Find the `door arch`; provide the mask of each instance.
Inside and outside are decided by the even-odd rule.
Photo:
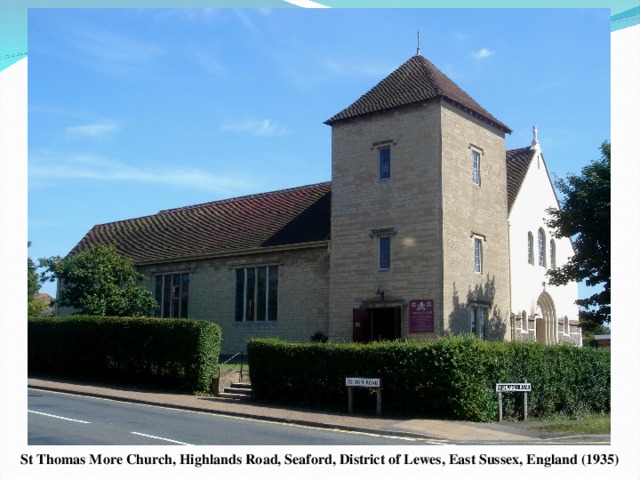
[[[558,342],[558,331],[555,304],[551,296],[545,291],[543,291],[538,298],[537,305],[539,308],[542,316],[536,318],[536,342],[543,343],[548,345],[557,344]]]

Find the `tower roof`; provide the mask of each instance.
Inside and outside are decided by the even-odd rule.
[[[412,57],[380,82],[351,105],[329,119],[325,123],[329,125],[361,116],[419,103],[429,100],[439,98],[443,99],[488,123],[498,127],[506,133],[511,133],[511,129],[488,112],[423,56],[419,54]]]

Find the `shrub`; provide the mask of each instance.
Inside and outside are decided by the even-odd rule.
[[[319,408],[345,409],[347,401],[345,377],[381,378],[384,412],[476,421],[490,421],[498,416],[498,397],[495,391],[495,382],[520,383],[526,380],[533,385],[528,400],[528,416],[571,415],[582,412],[602,412],[610,410],[610,359],[608,350],[520,343],[486,342],[471,336],[456,336],[430,341],[404,341],[357,344],[316,343],[298,344],[275,339],[255,339],[247,342],[254,398],[259,401]],[[504,416],[522,416],[521,394],[504,395]],[[373,407],[376,402],[367,398],[372,394],[366,389],[355,388],[355,393],[361,404]]]
[[[72,316],[63,318],[29,318],[28,343],[29,372],[81,377],[130,384],[158,386],[180,390],[207,391],[216,372],[220,349],[221,331],[218,325],[204,321],[179,319]]]

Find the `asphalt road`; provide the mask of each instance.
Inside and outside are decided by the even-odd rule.
[[[201,413],[81,396],[29,389],[28,400],[29,419],[28,424],[28,444],[34,445],[263,445],[419,445],[419,440],[306,427],[232,417],[216,414]]]

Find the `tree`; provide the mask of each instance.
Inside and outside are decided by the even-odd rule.
[[[603,142],[600,148],[601,158],[593,161],[582,170],[580,175],[569,174],[566,180],[557,179],[555,185],[564,198],[560,202],[560,208],[547,208],[548,219],[546,223],[556,237],[568,237],[572,239],[575,253],[565,265],[548,273],[550,283],[554,285],[565,285],[570,281],[584,281],[587,286],[603,288],[587,298],[580,299],[576,302],[581,308],[580,317],[583,330],[591,331],[610,321],[611,285],[610,262],[610,234],[611,230],[610,211],[610,183],[611,171],[610,142]]]
[[[37,273],[37,267],[35,263],[29,256],[28,259],[28,301],[32,301],[37,293],[40,291],[41,283],[39,277]],[[28,247],[31,247],[31,242],[28,242]]]
[[[157,308],[157,303],[148,290],[139,284],[145,279],[135,268],[133,260],[120,254],[115,246],[95,245],[75,254],[63,258],[55,257],[40,260],[40,265],[47,270],[41,276],[43,281],[59,280],[62,286],[58,300],[60,305],[75,308],[80,314],[110,316],[148,316]]]
[[[29,256],[28,259],[28,317],[39,316],[50,306],[48,301],[37,296],[42,285],[40,278],[37,273],[37,266]],[[28,242],[28,247],[31,247],[31,242]]]

